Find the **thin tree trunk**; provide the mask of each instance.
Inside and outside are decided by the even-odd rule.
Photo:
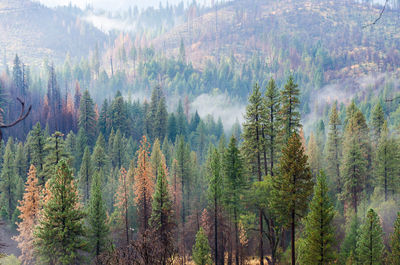
[[[295,209],[292,209],[291,218],[291,253],[292,251],[291,256],[292,265],[295,265]]]

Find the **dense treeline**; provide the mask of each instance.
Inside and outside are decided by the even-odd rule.
[[[57,82],[54,67],[50,67],[48,87],[43,104],[34,106],[32,117],[20,126],[31,126],[35,118],[39,120],[24,138],[24,130],[2,143],[1,178],[1,215],[4,221],[18,230],[16,238],[22,253],[20,260],[26,264],[78,264],[86,263],[107,264],[156,264],[187,263],[192,260],[197,264],[243,264],[256,255],[261,264],[358,264],[395,264],[398,259],[398,208],[399,145],[396,132],[388,129],[387,116],[379,102],[373,109],[370,123],[354,100],[342,111],[334,103],[329,113],[329,126],[326,130],[323,121],[305,140],[300,117],[300,91],[292,75],[281,88],[272,78],[265,86],[255,85],[249,98],[242,132],[238,124],[228,140],[221,121],[215,122],[212,117],[201,119],[197,113],[190,114],[188,105],[179,103],[176,112],[167,112],[165,95],[160,87],[153,88],[150,102],[142,103],[128,100],[118,92],[98,108],[87,90],[81,92],[78,85],[68,113]],[[20,71],[15,63],[11,88],[21,92],[26,83],[24,67]],[[24,91],[17,95],[30,95],[33,99],[36,94]],[[6,113],[13,115],[11,102]]]

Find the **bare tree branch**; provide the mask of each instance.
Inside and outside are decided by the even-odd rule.
[[[383,14],[384,13],[389,1],[390,0],[385,0],[384,6],[383,7],[378,17],[371,23],[365,25],[361,28],[364,28],[374,25],[382,18]]]
[[[25,114],[25,102],[18,97],[17,96],[17,100],[20,102],[21,106],[21,112],[19,117],[13,122],[9,124],[5,124],[1,122],[0,125],[0,144],[2,140],[2,134],[1,129],[5,128],[9,128],[14,126],[25,119],[29,114],[32,108],[32,106],[30,105],[27,112]]]

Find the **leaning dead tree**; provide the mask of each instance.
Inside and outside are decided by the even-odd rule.
[[[388,4],[389,0],[385,0],[384,6],[383,7],[380,12],[378,17],[372,22],[363,26],[363,28],[367,28],[367,27],[375,25],[382,17]]]
[[[30,105],[27,112],[25,112],[25,102],[18,97],[17,96],[17,100],[20,102],[21,106],[21,111],[19,117],[13,122],[8,124],[4,124],[1,116],[0,125],[0,145],[3,137],[2,133],[2,129],[8,128],[12,127],[16,125],[20,122],[24,120],[29,114],[32,108],[32,106]]]

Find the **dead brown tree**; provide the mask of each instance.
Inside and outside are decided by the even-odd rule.
[[[29,114],[32,108],[32,106],[30,105],[27,112],[25,114],[25,102],[18,97],[17,96],[17,100],[20,102],[21,106],[21,111],[19,117],[13,122],[8,124],[4,124],[2,118],[2,116],[0,120],[0,144],[1,142],[3,137],[2,133],[2,129],[8,128],[12,127],[16,125],[20,122],[24,120]]]

